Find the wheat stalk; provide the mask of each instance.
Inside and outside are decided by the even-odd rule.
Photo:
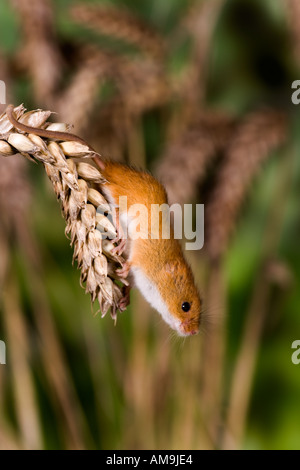
[[[228,139],[232,132],[234,121],[229,117],[220,113],[204,111],[198,114],[181,133],[177,131],[177,135],[170,139],[170,143],[166,148],[159,165],[157,168],[157,175],[163,183],[166,188],[168,194],[169,202],[173,203],[177,202],[183,204],[195,198],[209,166],[215,158],[220,150],[222,150],[227,143]]]
[[[275,110],[267,109],[257,111],[248,116],[240,125],[232,139],[227,149],[223,164],[220,168],[216,183],[206,207],[206,246],[209,256],[213,259],[217,259],[224,253],[235,224],[238,213],[253,179],[263,163],[274,150],[285,141],[287,132],[287,115]]]
[[[62,141],[61,143],[29,133],[25,133],[14,127],[5,111],[0,117],[0,155],[9,157],[18,153],[28,158],[42,162],[56,194],[61,203],[62,212],[66,222],[66,235],[70,236],[71,244],[74,248],[74,257],[81,271],[80,284],[85,283],[86,292],[90,293],[93,304],[98,299],[102,316],[106,315],[107,311],[111,308],[111,316],[115,320],[122,294],[121,288],[116,282],[121,281],[117,273],[117,268],[124,264],[124,259],[114,253],[114,243],[102,236],[104,232],[112,238],[116,237],[116,228],[103,213],[110,209],[107,201],[99,190],[99,185],[105,181],[98,168],[89,161],[95,154],[88,146],[74,141]],[[52,124],[47,121],[52,112],[40,110],[25,112],[24,106],[20,105],[14,109],[14,115],[21,123],[41,129],[66,131],[66,124]],[[97,212],[98,207],[102,213]]]
[[[285,6],[287,17],[289,27],[292,41],[291,40],[291,45],[293,49],[295,60],[297,61],[297,65],[299,66],[300,58],[300,6],[299,1],[295,0],[285,0]]]
[[[99,48],[90,44],[78,45],[77,49],[76,60],[77,69],[68,85],[61,95],[57,97],[55,106],[62,120],[68,122],[71,118],[76,131],[81,133],[86,131],[91,120],[91,116],[97,105],[97,95],[107,76],[109,71],[112,67],[112,59],[109,53],[99,50]]]
[[[71,16],[75,21],[85,25],[88,28],[94,30],[98,34],[108,35],[124,41],[135,46],[149,54],[155,57],[161,57],[164,50],[164,45],[162,37],[152,28],[145,22],[127,9],[123,7],[104,6],[82,3],[76,5],[71,8]]]
[[[18,66],[21,64],[30,76],[36,100],[40,103],[52,103],[59,82],[62,77],[63,60],[59,49],[55,30],[53,4],[51,0],[12,0],[12,3],[19,17],[22,37],[22,44],[16,61]],[[44,63],[41,67],[41,59]]]
[[[124,56],[120,56],[116,58],[116,73],[114,78],[124,104],[130,113],[134,115],[139,115],[155,107],[160,107],[169,102],[171,97],[172,90],[164,67],[159,63],[155,62],[148,58],[135,60]]]
[[[180,25],[181,29],[185,29],[191,36],[192,42],[191,58],[184,77],[181,90],[182,94],[188,102],[188,105],[197,107],[204,100],[207,82],[213,35],[220,15],[225,2],[225,0],[204,0],[203,2],[195,1],[188,7],[187,12]]]

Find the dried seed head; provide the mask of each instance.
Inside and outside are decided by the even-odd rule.
[[[71,191],[71,193],[68,200],[68,210],[66,214],[67,218],[69,217],[72,220],[76,220],[82,207],[81,205],[81,208],[78,204],[78,198],[77,200],[78,192],[76,191]]]
[[[34,134],[28,134],[28,137],[34,145],[36,145],[39,149],[46,150],[47,150],[47,147],[45,143],[42,139],[42,138]]]
[[[26,152],[35,154],[38,149],[29,138],[22,134],[16,133],[11,133],[8,138],[8,142],[20,152]]]
[[[48,150],[47,146],[44,140],[40,137],[34,134],[29,134],[28,137],[37,148],[41,151],[42,151],[44,157],[44,161],[46,161],[46,159],[49,163],[53,163],[55,160],[51,154]]]
[[[98,255],[94,260],[94,265],[95,271],[97,274],[97,275],[101,277],[101,276],[106,277],[108,273],[108,265],[107,258],[103,255]]]
[[[54,131],[63,132],[67,132],[69,131],[71,126],[68,125],[64,123],[52,123],[48,125],[47,126],[47,130]]]
[[[88,243],[90,252],[92,253],[94,258],[95,258],[100,254],[102,253],[102,238],[101,233],[97,230],[93,230],[89,232],[87,243]]]
[[[106,276],[104,283],[103,282],[100,286],[100,291],[101,289],[102,293],[111,304],[113,303],[113,283],[111,279],[107,277]]]
[[[96,210],[94,206],[90,204],[87,204],[85,208],[81,210],[81,220],[84,226],[87,228],[88,232],[96,227]]]
[[[110,239],[115,239],[117,235],[115,227],[112,224],[107,217],[102,214],[98,213],[97,212],[96,217],[97,229],[102,233],[103,233]]]
[[[123,296],[121,289],[115,284],[113,282],[113,293],[114,303],[115,305],[119,305],[119,303]]]
[[[0,152],[1,156],[9,156],[15,154],[14,150],[12,148],[6,141],[0,140]]]
[[[75,162],[71,159],[68,159],[66,162],[70,173],[71,173],[75,175],[76,175],[76,179],[78,175],[77,176],[77,171]]]
[[[13,129],[13,125],[12,124],[9,120],[5,112],[0,116],[0,135],[4,135],[11,131]],[[24,109],[23,105],[17,106],[19,107],[14,108],[14,113],[17,119],[21,116],[24,111]]]
[[[90,267],[88,270],[86,284],[86,293],[90,293],[92,296],[92,302],[94,302],[95,301],[98,284],[93,267]]]
[[[100,307],[101,313],[101,317],[104,318],[108,311],[111,305],[109,301],[109,300],[106,299],[105,295],[102,294],[104,293],[100,290],[98,294],[98,300]]]
[[[99,208],[104,212],[110,213],[111,211],[110,205],[107,202],[103,195],[96,190],[92,188],[88,188],[88,194],[87,196],[89,201],[97,208]]]
[[[56,161],[56,167],[60,169],[66,168],[66,159],[64,154],[60,147],[55,141],[51,141],[48,145],[48,148],[51,153],[55,159]]]
[[[61,147],[65,155],[72,157],[79,157],[90,156],[91,153],[93,153],[89,148],[88,146],[75,141],[68,141],[60,143],[60,147]]]
[[[100,172],[93,166],[87,163],[82,162],[78,162],[77,167],[78,175],[80,176],[88,181],[92,181],[96,183],[102,183],[105,181]]]
[[[60,183],[61,185],[61,177],[59,171],[51,164],[45,163],[45,168],[47,175],[53,184],[56,183]],[[59,194],[60,196],[61,192],[62,191],[56,191],[57,195]]]
[[[39,128],[43,125],[44,125],[47,120],[52,113],[50,111],[37,110],[33,111],[27,112],[21,116],[19,120],[21,123],[31,127]]]
[[[73,192],[73,196],[77,203],[80,208],[84,208],[86,206],[87,202],[87,193],[88,189],[86,181],[82,179],[79,179],[78,182],[78,186],[79,190]]]
[[[77,175],[72,173],[68,171],[64,171],[66,172],[63,172],[64,176],[63,181],[63,188],[67,189],[67,187],[68,187],[76,191],[78,191]]]

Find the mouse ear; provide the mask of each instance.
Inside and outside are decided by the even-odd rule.
[[[178,272],[179,265],[178,261],[173,261],[165,264],[164,268],[167,273],[172,274],[176,274],[174,273]]]

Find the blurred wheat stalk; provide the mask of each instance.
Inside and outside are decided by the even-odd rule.
[[[143,117],[154,109],[161,117],[158,125],[167,137],[156,166],[156,172],[167,188],[171,202],[204,202],[206,206],[206,228],[205,253],[193,257],[192,264],[199,270],[198,277],[204,292],[208,311],[218,310],[218,322],[206,327],[208,331],[200,340],[184,344],[179,354],[173,344],[165,341],[166,330],[160,324],[154,339],[152,316],[141,298],[134,301],[135,315],[128,347],[120,333],[113,330],[107,338],[106,348],[100,345],[97,333],[83,316],[83,332],[95,396],[100,394],[103,406],[96,400],[97,424],[102,435],[107,435],[103,424],[104,414],[110,415],[106,421],[116,434],[108,445],[124,448],[242,448],[255,365],[267,311],[269,290],[275,275],[269,268],[269,260],[262,260],[262,272],[254,289],[231,382],[225,385],[227,294],[224,271],[224,259],[238,225],[239,215],[253,181],[264,163],[287,138],[288,116],[274,109],[259,109],[243,117],[239,122],[229,114],[209,109],[205,103],[209,66],[214,33],[226,0],[191,1],[168,38],[128,9],[80,2],[70,9],[69,16],[77,24],[99,35],[119,40],[123,47],[100,46],[91,40],[82,43],[76,38],[67,43],[56,29],[55,9],[51,0],[11,1],[21,24],[22,43],[13,59],[0,54],[1,78],[8,82],[29,76],[32,100],[39,106],[56,110],[63,122],[73,122],[76,133],[82,134],[94,148],[111,157],[146,167],[147,153]],[[55,414],[55,426],[65,448],[88,448],[98,446],[90,430],[84,407],[75,388],[78,384],[66,357],[62,339],[54,321],[43,280],[43,261],[40,247],[27,220],[30,202],[30,192],[24,159],[13,155],[17,151],[33,155],[43,161],[49,178],[62,202],[77,257],[83,269],[82,278],[93,297],[98,296],[104,312],[110,305],[115,306],[120,294],[118,286],[110,276],[120,259],[104,261],[95,229],[95,206],[100,196],[95,194],[91,182],[102,177],[66,153],[67,149],[53,142],[48,145],[36,136],[25,136],[10,127],[8,141],[1,140],[2,150],[9,158],[1,158],[0,187],[1,222],[0,231],[0,275],[3,325],[11,350],[12,381],[3,368],[0,377],[0,388],[7,392],[0,395],[0,413],[4,423],[0,430],[0,445],[4,448],[43,448],[47,426],[41,417],[36,381],[33,349],[37,346],[41,357],[41,367],[51,390],[47,394]],[[35,330],[38,334],[38,345],[32,343],[30,324],[22,304],[21,291],[10,255],[15,247],[21,247],[26,266]],[[184,67],[178,74],[171,73],[168,64],[176,48],[189,37],[191,45]],[[291,32],[295,40],[295,57],[299,56],[299,20],[297,0],[286,0]],[[270,217],[270,231],[280,233],[280,222],[274,213]],[[42,119],[35,125],[43,124],[49,115],[29,113],[25,119]],[[13,390],[13,419],[7,410],[7,396]],[[88,250],[82,258],[79,248],[88,231]],[[270,258],[277,251],[275,239],[267,252]],[[115,397],[116,391],[122,396],[123,409]],[[224,401],[229,401],[228,410],[223,410]],[[107,86],[110,92],[104,97]]]

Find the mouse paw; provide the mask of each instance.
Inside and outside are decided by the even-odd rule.
[[[125,279],[127,278],[131,267],[129,262],[127,260],[122,267],[122,268],[117,269],[116,272],[120,279]]]
[[[121,225],[120,222],[120,218],[118,210],[116,212],[115,224],[117,235],[117,237],[111,241],[117,245],[113,248],[112,253],[115,255],[121,256],[123,253],[125,249],[126,245],[126,238]]]
[[[117,247],[116,245],[112,250],[112,254],[116,255],[121,256],[125,249],[126,245],[126,239],[119,238],[115,238],[117,239],[113,240],[112,239],[113,243],[117,243]]]
[[[130,293],[131,287],[129,286],[124,286],[123,289],[123,296],[120,300],[118,306],[119,310],[122,311],[126,310],[127,307],[130,303]]]

